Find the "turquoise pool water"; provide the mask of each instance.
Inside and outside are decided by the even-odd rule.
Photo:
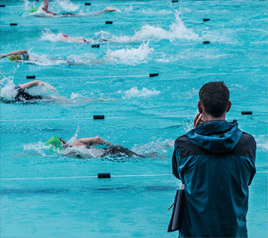
[[[215,80],[224,80],[230,90],[233,105],[227,120],[237,119],[241,129],[254,135],[258,146],[256,162],[257,173],[250,189],[248,220],[249,237],[267,237],[267,157],[268,153],[267,116],[267,31],[268,27],[267,12],[267,1],[201,1],[185,0],[175,4],[170,1],[125,1],[115,0],[91,1],[91,6],[84,6],[85,1],[51,1],[50,10],[57,12],[72,11],[81,15],[77,17],[51,18],[35,17],[27,12],[34,5],[33,1],[1,0],[1,23],[0,33],[1,41],[1,54],[20,49],[28,50],[33,63],[17,63],[1,58],[1,88],[30,81],[25,76],[33,75],[59,89],[58,100],[29,104],[16,103],[10,104],[1,103],[1,158],[0,237],[13,237],[177,237],[176,233],[167,234],[167,227],[171,213],[167,209],[172,202],[177,187],[180,183],[171,174],[171,160],[173,141],[192,127],[193,119],[197,111],[198,90],[204,83]],[[114,143],[120,144],[138,153],[149,155],[144,158],[121,159],[117,158],[95,158],[83,151],[85,159],[67,157],[60,153],[49,153],[44,143],[52,136],[59,136],[68,140],[74,136],[77,131],[78,137],[99,136]],[[60,42],[62,32],[74,38],[92,38],[89,44]],[[118,11],[95,16],[89,14],[101,11],[107,6],[116,7]],[[96,179],[97,173],[111,173],[112,179]],[[95,114],[105,115],[105,120],[92,120]],[[51,94],[43,89],[37,88],[34,93]],[[241,115],[241,111],[252,111],[254,115]],[[148,77],[152,73],[158,73],[157,77]],[[95,44],[99,44],[99,48],[91,48]],[[113,20],[113,25],[104,23]],[[9,26],[16,22],[18,26]],[[204,17],[211,20],[204,22]],[[210,40],[210,44],[202,43]]]

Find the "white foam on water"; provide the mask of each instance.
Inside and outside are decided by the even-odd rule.
[[[103,155],[103,150],[101,149],[92,148],[88,148],[85,146],[80,146],[78,147],[76,146],[72,147],[69,147],[61,151],[60,150],[60,154],[64,155],[65,156],[75,157],[84,158],[96,158],[101,157],[102,153]]]
[[[62,41],[67,41],[66,37],[64,37],[62,33],[54,34],[50,29],[46,28],[44,29],[46,30],[42,31],[42,35],[40,39],[42,41],[49,41],[53,42]]]
[[[141,30],[137,31],[134,35],[135,36],[114,36],[109,33],[109,38],[111,41],[123,43],[138,42],[151,39],[154,40],[167,40],[174,41],[178,39],[196,40],[200,39],[198,35],[192,30],[188,28],[186,28],[178,13],[176,13],[176,19],[174,23],[173,23],[169,26],[169,30],[166,30],[158,26],[154,26],[150,25],[147,24],[143,26]],[[105,34],[101,31],[96,33],[102,35]],[[105,32],[106,35],[108,33],[106,32]]]
[[[24,151],[34,151],[43,156],[47,156],[46,155],[45,151],[48,150],[49,147],[44,144],[46,143],[44,143],[40,141],[38,142],[24,145],[23,147]]]
[[[80,4],[75,4],[73,3],[69,0],[55,0],[60,6],[63,10],[68,11],[76,11],[80,6]]]
[[[76,139],[77,141],[77,138],[79,130],[79,124],[75,133],[70,139],[67,143],[69,145],[75,141]]]
[[[78,146],[70,147],[65,148],[67,149],[49,151],[52,147],[51,145],[47,146],[46,146],[44,142],[39,141],[39,142],[24,145],[23,147],[24,151],[33,151],[42,156],[46,157],[57,156],[57,155],[64,156],[74,157],[85,158],[96,158],[101,157],[102,153],[103,155],[103,151],[102,149],[90,148],[85,147],[87,146],[82,146],[76,147]]]
[[[16,85],[15,85],[13,81],[13,77],[11,75],[10,77],[6,77],[4,78],[0,81],[1,87],[1,98],[2,98],[8,101],[13,101],[15,98],[17,94],[17,90],[15,90]]]
[[[138,154],[140,154],[146,157],[157,157],[161,154],[167,153],[170,148],[174,147],[174,140],[170,139],[166,139],[163,141],[160,139],[156,140],[158,141],[153,141],[143,145],[139,145],[135,144],[131,150]]]
[[[105,61],[109,63],[123,64],[132,65],[140,64],[141,63],[146,62],[149,56],[154,50],[154,49],[149,47],[149,42],[145,43],[144,41],[138,48],[129,48],[121,49],[113,51],[108,48],[106,56],[104,58]]]
[[[71,96],[71,100],[72,100],[84,97],[81,95],[82,94],[72,92]]]
[[[29,53],[28,51],[29,55],[29,60],[27,61],[21,61],[19,62],[25,63],[38,65],[43,66],[58,65],[62,64],[66,64],[67,62],[67,60],[63,58],[52,58],[44,54],[43,55],[39,55],[34,53]]]
[[[38,85],[35,86],[35,87],[28,89],[27,88],[27,92],[28,92],[32,95],[45,95],[49,93],[51,93],[51,92],[50,88],[45,86],[46,84],[44,86]]]
[[[68,56],[68,60],[74,64],[79,65],[89,65],[102,63],[105,60],[103,59],[97,59],[97,56],[95,54],[91,53],[86,53],[82,55],[72,55]]]
[[[255,136],[255,138],[257,145],[257,150],[260,151],[267,152],[268,150],[268,142],[267,135],[258,135],[260,136]]]
[[[224,28],[220,29],[207,31],[203,31],[201,34],[201,39],[204,40],[208,40],[212,42],[216,42],[226,44],[237,44],[240,42],[232,36],[234,36],[235,35],[235,31],[232,29],[227,29]]]
[[[123,98],[130,99],[128,98],[137,97],[146,97],[154,95],[156,95],[160,94],[160,91],[154,90],[150,90],[144,87],[141,89],[140,90],[136,87],[133,87],[131,88],[124,93]]]
[[[185,132],[186,133],[191,130],[193,129],[194,121],[192,120],[190,121],[185,121],[181,122],[183,123],[183,128]],[[194,119],[194,116],[193,117]]]

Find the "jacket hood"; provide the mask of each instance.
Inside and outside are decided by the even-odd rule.
[[[240,139],[242,135],[242,131],[238,127],[238,123],[236,122],[231,123],[224,120],[216,120],[212,121],[208,121],[202,124],[196,128],[185,134],[189,139],[191,143],[195,144],[197,146],[214,153],[221,153],[228,152],[234,149]]]

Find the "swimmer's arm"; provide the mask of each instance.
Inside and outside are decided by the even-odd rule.
[[[87,145],[102,144],[100,145],[107,144],[111,144],[110,142],[106,141],[99,137],[91,137],[87,138],[82,138],[77,140],[70,144],[73,146],[80,146]]]
[[[94,13],[94,15],[100,15],[107,12],[113,12],[118,10],[115,8],[107,7],[102,11]]]
[[[33,87],[39,85],[47,87],[55,92],[57,92],[57,90],[49,84],[39,80],[36,80],[23,84],[18,85],[21,89],[25,90]]]
[[[19,51],[14,51],[9,53],[3,54],[0,55],[0,58],[2,58],[6,57],[10,55],[13,55],[26,54],[28,55],[28,52],[25,50],[17,50]]]
[[[56,15],[57,15],[57,14],[48,10],[49,0],[44,0],[44,2],[42,10],[49,14]]]

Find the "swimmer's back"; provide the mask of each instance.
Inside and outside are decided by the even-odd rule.
[[[122,157],[130,157],[134,156],[141,157],[145,157],[143,156],[138,154],[128,149],[123,147],[124,146],[116,145],[111,145],[105,148],[104,147],[104,152],[101,157],[111,156]]]

